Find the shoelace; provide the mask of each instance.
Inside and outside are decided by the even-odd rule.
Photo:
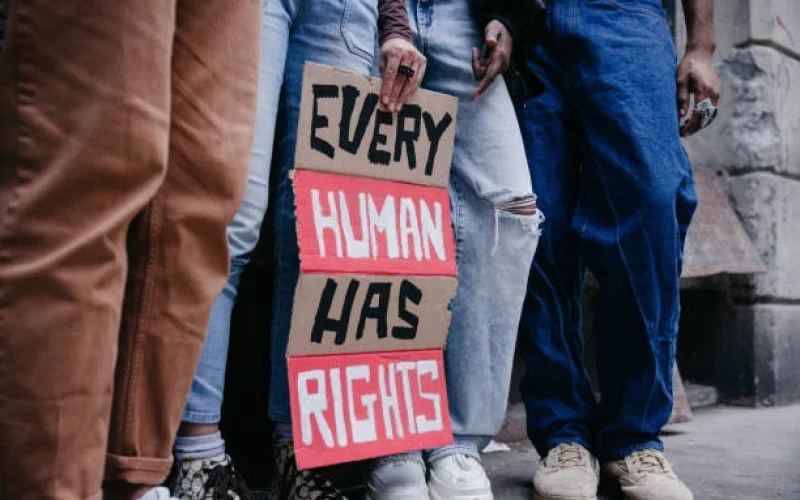
[[[554,452],[556,455],[558,467],[563,468],[576,466],[575,467],[582,465],[582,456],[583,454],[581,448],[575,444],[568,443],[559,445]]]
[[[653,450],[643,450],[634,453],[633,457],[639,464],[639,471],[643,473],[652,473],[668,475],[670,470],[663,457],[661,454]]]
[[[314,496],[307,496],[308,500],[345,500],[345,498],[333,484],[331,480],[323,474],[314,470],[306,470],[302,471],[298,470],[294,456],[286,457],[286,468],[283,475],[280,498],[276,500],[284,500],[297,497],[292,495],[295,490],[298,481],[303,484],[313,483],[314,489],[309,488],[308,494],[317,494]]]
[[[212,500],[233,500],[237,496],[242,500],[256,500],[254,495],[247,486],[245,481],[239,472],[234,469],[231,463],[218,465],[209,471],[206,483],[206,489],[212,491]]]

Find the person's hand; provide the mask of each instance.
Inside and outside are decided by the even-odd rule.
[[[678,68],[677,75],[678,97],[679,114],[681,122],[680,131],[681,136],[686,136],[696,133],[701,127],[701,113],[695,108],[689,109],[690,101],[690,95],[694,94],[694,105],[708,98],[714,107],[718,106],[720,91],[720,81],[713,66],[712,52],[696,49],[687,51]]]
[[[485,36],[484,45],[482,52],[473,47],[472,62],[475,77],[480,83],[472,96],[474,100],[485,91],[497,76],[508,70],[513,46],[513,39],[510,32],[502,22],[493,19],[487,25],[484,31]]]
[[[418,88],[424,76],[426,68],[426,57],[420,53],[412,43],[402,38],[392,38],[383,43],[380,49],[380,70],[383,80],[381,91],[381,100],[390,112],[397,111]],[[403,73],[401,67],[406,67],[411,69],[412,76]]]

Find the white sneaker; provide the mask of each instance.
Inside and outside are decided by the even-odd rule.
[[[367,484],[365,500],[429,500],[428,489],[426,482],[426,469],[425,464],[421,457],[410,457],[398,459],[387,459],[378,462],[371,471]]]
[[[171,497],[168,489],[163,487],[158,487],[152,489],[138,500],[178,500],[174,497]]]
[[[480,461],[473,456],[461,454],[453,454],[437,460],[431,464],[430,476],[428,484],[431,500],[494,500],[489,479]]]
[[[686,485],[676,476],[669,462],[659,450],[647,449],[630,454],[621,460],[604,464],[604,469],[619,480],[622,491],[626,498],[630,500],[693,500],[693,495]]]
[[[547,456],[542,459],[534,475],[534,500],[596,500],[599,481],[599,465],[597,459],[583,446],[573,443],[562,443],[548,452]]]

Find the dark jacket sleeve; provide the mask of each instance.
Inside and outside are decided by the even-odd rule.
[[[519,5],[526,0],[490,0],[487,2],[486,15],[486,23],[493,20],[497,20],[503,23],[510,32],[515,41],[521,33],[523,28],[523,23],[525,22],[524,9]]]
[[[379,14],[378,18],[379,38],[380,45],[392,38],[401,38],[410,41],[412,40],[412,34],[409,23],[405,4],[405,0],[379,0]]]

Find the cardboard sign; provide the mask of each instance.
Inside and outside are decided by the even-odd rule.
[[[395,113],[389,113],[379,102],[380,80],[306,63],[293,179],[300,265],[287,350],[293,431],[297,464],[302,469],[445,445],[452,442],[442,355],[450,320],[449,304],[456,292],[456,256],[447,186],[455,131],[456,98],[419,90],[411,102]]]
[[[295,199],[301,267],[302,273],[336,272],[409,275],[429,275],[456,276],[455,253],[448,193],[445,189],[341,175],[326,174],[299,169],[294,172]]]
[[[346,173],[352,175],[443,187],[448,185],[458,103],[456,98],[419,89],[398,113],[390,113],[379,102],[381,80],[311,63],[305,65],[300,117],[298,126],[295,165],[304,169]]]
[[[441,348],[444,344],[450,319],[448,303],[455,294],[457,283],[455,278],[304,274],[300,276],[295,295],[290,340],[286,354],[290,356]]]
[[[452,443],[441,349],[421,351],[406,351],[330,356],[293,357],[289,359],[289,374],[295,451],[297,462],[308,468],[402,452],[411,449],[427,449]]]

